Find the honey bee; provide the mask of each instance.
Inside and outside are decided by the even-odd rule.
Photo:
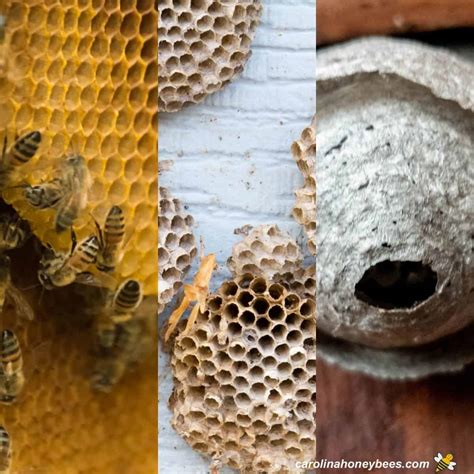
[[[102,343],[106,342],[106,347],[102,344],[102,349],[107,349],[105,357],[99,358],[92,377],[91,383],[93,388],[100,391],[109,392],[120,380],[129,366],[137,362],[141,357],[141,346],[142,328],[140,322],[134,319],[122,323],[113,325],[113,328],[109,326],[107,334],[110,338],[100,340]]]
[[[110,317],[112,321],[116,324],[125,322],[131,319],[134,312],[140,304],[143,296],[141,286],[139,282],[132,279],[130,279],[125,281],[120,285],[113,298]]]
[[[34,320],[34,314],[33,310],[21,293],[11,282],[10,269],[10,258],[4,254],[0,254],[0,310],[2,310],[7,298],[11,299],[16,307],[17,314],[28,320]]]
[[[216,265],[216,258],[214,254],[203,256],[202,242],[201,244],[201,265],[195,276],[192,285],[184,285],[184,296],[180,305],[174,310],[169,319],[168,326],[164,338],[166,342],[172,334],[182,315],[193,301],[197,301],[192,310],[183,334],[187,334],[198,317],[199,312],[204,313],[206,309],[206,301],[209,291],[209,286],[213,271]]]
[[[5,329],[2,333],[0,343],[0,403],[11,405],[14,402],[24,386],[25,379],[23,371],[23,360],[22,353],[18,339],[12,331]]]
[[[133,319],[118,326],[118,330],[116,336],[114,346],[118,355],[126,361],[127,365],[136,362],[137,356],[139,353],[140,340],[142,333],[142,328],[139,320]]]
[[[100,248],[96,265],[99,270],[105,272],[111,272],[115,270],[121,246],[123,242],[125,231],[125,219],[123,211],[119,206],[113,206],[109,211],[106,217],[103,230],[97,222],[96,223]]]
[[[108,355],[110,356],[100,358],[98,360],[91,378],[91,385],[94,390],[108,393],[119,382],[126,370],[126,362],[123,358],[117,357],[114,355]]]
[[[118,327],[109,317],[101,317],[97,325],[97,329],[98,343],[100,348],[106,351],[108,351],[113,348],[117,337]]]
[[[8,474],[10,473],[12,454],[12,449],[10,437],[6,429],[2,426],[0,426],[0,474]]]
[[[71,228],[74,222],[82,210],[86,208],[90,178],[85,159],[79,155],[75,155],[66,159],[62,166],[59,167],[59,172],[57,176],[48,182],[32,186],[26,184],[24,194],[27,202],[32,206],[39,209],[53,208],[57,210],[55,220],[55,230],[59,233]]]
[[[15,172],[20,166],[28,162],[36,153],[41,143],[41,133],[38,131],[34,131],[22,136],[16,140],[11,149],[7,153],[7,138],[5,134],[0,166],[0,190],[10,185]]]
[[[99,320],[97,324],[97,334],[99,347],[105,351],[109,351],[113,348],[115,348],[115,344],[118,339],[123,325],[131,320],[135,311],[140,304],[143,296],[141,286],[136,280],[127,280],[121,284],[105,306],[102,312],[99,316]]]
[[[96,236],[89,236],[78,244],[75,234],[72,230],[71,236],[72,244],[70,254],[65,256],[63,253],[56,253],[52,247],[48,246],[45,250],[40,261],[40,266],[38,272],[38,279],[45,289],[50,290],[59,287],[66,286],[75,282],[94,285],[92,274],[86,272],[87,267],[95,263],[99,249],[99,243]]]
[[[0,217],[0,252],[4,252],[10,250],[21,247],[30,235],[29,231],[25,222],[16,216],[6,215]]]

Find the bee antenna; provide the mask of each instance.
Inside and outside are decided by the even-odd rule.
[[[10,186],[3,189],[14,189],[23,188],[23,189],[31,186],[31,185],[27,183],[24,183],[13,186]]]

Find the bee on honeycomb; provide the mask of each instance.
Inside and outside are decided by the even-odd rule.
[[[7,174],[8,180],[2,188],[2,198],[30,228],[33,237],[20,248],[8,251],[11,258],[11,279],[16,288],[29,288],[22,293],[36,313],[34,322],[20,317],[7,298],[2,315],[2,329],[9,329],[17,338],[23,354],[24,386],[13,404],[0,407],[0,416],[11,443],[11,472],[38,472],[79,474],[93,471],[108,474],[128,472],[148,474],[156,472],[156,406],[157,402],[155,340],[158,238],[155,225],[157,218],[157,114],[158,86],[156,25],[158,16],[154,0],[66,0],[10,0],[2,13],[6,19],[0,45],[0,143],[15,144],[15,138],[37,131],[41,136],[41,142],[31,159],[15,168],[0,167],[0,177]],[[118,346],[127,356],[127,372],[110,394],[91,391],[90,378],[94,365],[94,305],[102,306],[107,292],[102,288],[75,283],[41,296],[43,289],[36,288],[39,262],[37,248],[50,246],[55,255],[70,255],[71,232],[57,232],[72,223],[79,243],[94,235],[100,241],[95,221],[104,224],[108,213],[115,205],[122,208],[127,227],[133,230],[118,259],[109,259],[103,242],[99,242],[100,265],[116,266],[111,275],[119,283],[132,279],[140,282],[143,298],[127,331],[134,338],[121,337]],[[91,178],[86,200],[80,202],[63,227],[53,224],[61,208],[53,205],[40,211],[27,198],[36,185],[54,192],[48,184],[57,183],[58,171],[70,156],[83,156],[85,174]],[[135,341],[138,351],[129,351],[130,340]],[[86,270],[94,273],[95,262]],[[98,445],[103,446],[98,452],[93,448]]]

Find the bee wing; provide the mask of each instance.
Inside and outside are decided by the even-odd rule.
[[[32,308],[23,295],[16,287],[9,283],[7,290],[7,294],[9,298],[13,301],[14,306],[16,306],[17,314],[28,320],[34,320],[35,316]]]
[[[448,470],[454,470],[454,466],[456,465],[456,462],[451,462],[448,466]]]
[[[442,458],[443,457],[441,453],[438,453],[437,456],[434,457],[434,460],[437,462],[439,462]]]
[[[101,287],[112,289],[116,288],[117,284],[118,283],[116,279],[107,274],[102,274],[104,273],[97,274],[89,272],[85,272],[77,275],[75,282],[81,284],[90,286]]]

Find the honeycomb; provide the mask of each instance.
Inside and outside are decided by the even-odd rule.
[[[251,53],[250,48],[262,9],[260,0],[158,0],[159,20],[158,36],[159,40],[159,111],[175,112],[187,105],[201,102],[208,95],[221,89],[242,71]]]
[[[194,449],[211,457],[215,466],[225,464],[244,472],[261,473],[282,472],[295,473],[295,461],[315,459],[315,406],[316,352],[315,348],[316,322],[314,297],[306,298],[262,277],[253,277],[247,274],[223,283],[218,292],[207,299],[207,312],[199,314],[197,321],[188,334],[179,333],[176,338],[171,362],[175,383],[170,402],[173,412],[172,425]]]
[[[308,248],[314,256],[316,253],[316,179],[315,172],[316,150],[316,116],[314,116],[310,126],[304,129],[299,140],[295,141],[292,146],[292,153],[299,169],[303,175],[304,179],[304,185],[295,192],[296,196],[296,202],[293,210],[293,214],[297,222],[304,226],[308,241]]]
[[[240,242],[233,246],[232,255],[227,262],[227,266],[234,276],[241,275],[247,273],[257,276],[263,276],[271,280],[277,274],[282,274],[296,271],[300,266],[302,259],[301,251],[292,237],[287,233],[282,231],[275,225],[261,225],[251,230],[249,234]]]
[[[22,182],[35,183],[50,178],[56,165],[67,155],[79,153],[85,157],[92,181],[89,191],[89,206],[74,225],[80,240],[95,230],[92,217],[102,223],[110,207],[117,204],[123,208],[128,225],[133,231],[127,243],[121,264],[116,271],[118,280],[131,277],[142,281],[146,294],[156,294],[156,260],[157,232],[150,232],[150,223],[156,222],[157,214],[157,69],[156,10],[154,0],[11,0],[8,7],[5,46],[7,53],[5,75],[0,78],[0,132],[6,131],[10,142],[18,135],[35,130],[41,131],[43,138],[38,154],[22,171]],[[54,217],[54,210],[37,211],[25,203],[20,189],[9,189],[3,196],[31,225],[33,232],[44,242],[49,242],[58,250],[67,250],[70,245],[69,232],[57,235],[50,224]]]
[[[160,314],[168,303],[172,300],[182,286],[184,278],[190,269],[192,261],[196,255],[197,251],[194,236],[192,232],[193,218],[185,212],[181,203],[178,199],[172,197],[166,188],[159,187],[159,235],[158,258],[159,275],[158,280],[158,313]]]
[[[109,395],[91,391],[90,380],[95,361],[93,319],[80,310],[89,302],[79,284],[55,292],[55,299],[50,298],[35,306],[36,320],[29,322],[18,316],[8,304],[2,316],[2,328],[13,330],[18,337],[22,348],[26,381],[24,388],[14,405],[8,406],[0,405],[0,421],[10,433],[13,448],[12,473],[65,474],[84,474],[93,472],[103,474],[131,473],[136,474],[153,474],[157,472],[156,436],[157,428],[156,408],[157,404],[156,351],[132,372],[128,372]],[[31,245],[16,252],[12,259],[14,270],[13,279],[18,288],[29,286],[35,277],[31,273],[35,256]],[[137,312],[137,316],[148,322],[150,335],[155,337],[156,298],[149,295]],[[40,289],[27,293],[30,302],[40,301]],[[31,264],[20,267],[19,262]]]

